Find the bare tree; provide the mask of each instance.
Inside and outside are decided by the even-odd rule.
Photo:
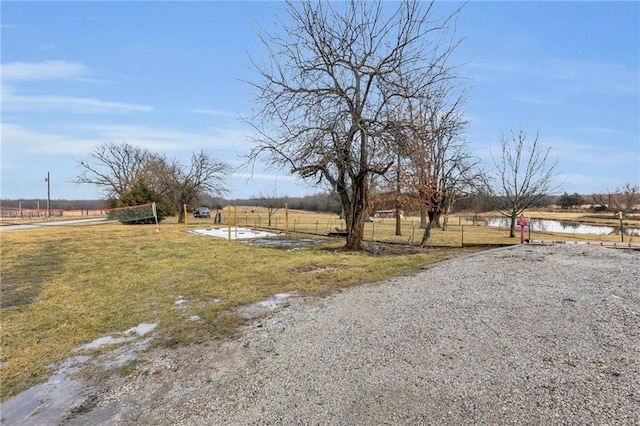
[[[298,1],[289,0],[284,5],[290,19],[279,27],[282,32],[260,35],[267,52],[267,60],[262,63],[253,62],[260,79],[251,83],[256,90],[255,103],[257,111],[250,121],[258,133],[250,157],[253,161],[264,156],[272,166],[287,167],[303,178],[325,184],[338,193],[344,210],[347,230],[345,250],[362,250],[371,178],[386,173],[394,163],[393,139],[389,133],[390,112],[401,99],[416,99],[427,96],[432,85],[453,77],[449,59],[457,44],[452,38],[452,27],[459,9],[441,19],[433,17],[433,4],[412,0],[402,1],[389,15],[384,14],[392,5],[376,1],[351,0],[345,3]]]
[[[152,153],[143,148],[124,143],[109,142],[98,147],[86,158],[77,161],[81,171],[73,182],[78,183],[95,185],[103,191],[106,198],[115,199],[126,190],[130,188],[147,167],[152,158]]]
[[[502,133],[500,139],[501,155],[497,158],[492,154],[493,164],[495,168],[492,173],[485,175],[484,188],[494,208],[507,217],[511,218],[510,229],[510,237],[515,237],[516,218],[525,210],[539,203],[550,193],[557,191],[560,187],[553,182],[557,175],[556,169],[558,161],[549,159],[550,147],[545,150],[539,145],[539,130],[531,142],[527,141],[527,134],[522,128],[517,132],[512,131],[510,139]]]
[[[408,143],[407,161],[404,167],[404,184],[408,196],[413,198],[413,204],[420,206],[422,219],[428,218],[428,222],[420,225],[424,228],[421,246],[426,246],[431,234],[432,227],[439,224],[442,215],[446,216],[460,195],[477,175],[475,171],[477,162],[471,154],[466,142],[461,136],[468,123],[463,116],[461,107],[465,100],[466,92],[458,93],[452,88],[448,87],[435,93],[425,102],[421,102],[414,106],[410,104],[406,113],[408,118],[406,139]]]
[[[106,197],[113,199],[118,199],[135,185],[142,183],[160,197],[169,205],[173,206],[173,213],[179,213],[179,222],[184,222],[183,203],[192,208],[192,203],[202,195],[218,196],[226,193],[224,186],[224,179],[229,170],[227,163],[215,159],[203,150],[192,154],[190,165],[185,167],[175,160],[168,160],[165,156],[125,143],[115,143],[111,142],[100,146],[86,159],[78,160],[81,171],[75,182],[93,184],[104,190]]]
[[[228,191],[224,188],[225,177],[229,171],[229,166],[226,162],[217,160],[203,150],[192,154],[191,162],[188,168],[178,167],[175,174],[171,176],[168,184],[170,193],[173,193],[173,200],[179,213],[178,223],[184,223],[184,211],[182,206],[194,207],[193,203],[203,195],[221,196]]]
[[[282,208],[283,208],[286,201],[286,197],[279,195],[275,189],[272,193],[261,193],[257,200],[258,204],[266,208],[268,217],[268,226],[271,227],[272,223],[272,218],[274,214]]]
[[[620,213],[624,216],[633,211],[636,205],[640,204],[640,186],[629,182],[627,182],[622,187],[618,188],[613,192],[609,191],[605,194],[593,194],[593,200],[600,205],[605,207],[606,210],[617,214]]]

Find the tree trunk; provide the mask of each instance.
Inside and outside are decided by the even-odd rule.
[[[344,248],[345,251],[362,251],[364,248],[363,242],[364,234],[364,215],[360,214],[360,220],[355,220],[350,231],[348,232],[347,237],[346,244]]]
[[[516,234],[515,232],[516,224],[517,213],[516,212],[512,212],[510,219],[511,219],[510,228],[510,233],[509,237],[511,238],[515,238]]]
[[[433,226],[435,226],[437,228],[441,226],[440,219],[440,215],[436,215],[433,220],[430,220],[430,222],[433,222]]]
[[[430,239],[432,226],[435,216],[435,212],[428,212],[429,221],[426,227],[425,228],[422,239],[420,245],[420,247],[424,248],[427,244],[429,239]]]
[[[181,202],[175,204],[176,206],[177,211],[178,215],[178,223],[185,223],[185,219],[183,203]]]
[[[425,209],[421,209],[420,212],[420,228],[422,229],[426,229],[427,227],[427,213]]]
[[[364,226],[366,218],[367,194],[367,182],[366,175],[362,174],[355,179],[352,190],[353,196],[351,200],[351,204],[346,216],[347,233],[346,244],[344,248],[345,251],[362,251],[364,248],[363,242],[364,236]]]
[[[351,212],[347,215],[347,231],[346,244],[344,248],[345,251],[360,251],[364,249],[363,241],[364,237],[364,226],[366,217],[364,208],[353,208]]]
[[[401,230],[401,224],[400,209],[398,208],[396,208],[395,215],[395,234],[396,236],[400,236],[402,235]]]

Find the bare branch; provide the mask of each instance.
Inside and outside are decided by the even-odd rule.
[[[229,170],[228,164],[215,159],[203,150],[192,154],[191,163],[187,168],[174,160],[168,160],[165,156],[125,143],[111,143],[99,146],[88,158],[79,160],[81,171],[75,182],[95,185],[104,190],[106,196],[111,199],[118,199],[135,185],[142,183],[170,205],[174,206],[174,212],[179,212],[182,221],[183,204],[190,206],[200,197],[205,195],[218,196],[225,194],[224,182]]]
[[[339,195],[345,211],[348,235],[347,249],[361,249],[371,178],[386,174],[394,163],[394,139],[389,132],[389,109],[401,101],[422,99],[432,92],[430,88],[455,77],[448,61],[458,42],[453,39],[452,27],[459,9],[441,19],[433,18],[433,3],[408,0],[398,3],[396,10],[387,15],[381,1],[351,0],[345,3],[298,1],[287,0],[286,5],[289,21],[272,34],[261,32],[259,36],[265,48],[266,60],[250,59],[261,79],[249,83],[255,90],[255,115],[247,120],[259,131],[249,158],[263,157],[273,166],[286,166],[303,178],[328,182]]]
[[[530,142],[524,129],[519,129],[518,132],[512,131],[510,139],[502,133],[500,139],[501,155],[497,158],[492,155],[494,170],[494,176],[486,176],[484,182],[484,188],[494,208],[511,219],[510,237],[515,237],[515,223],[517,216],[527,209],[539,203],[548,195],[559,190],[559,186],[554,182],[557,175],[557,160],[553,161],[549,158],[550,147],[543,149],[539,143],[539,130]]]

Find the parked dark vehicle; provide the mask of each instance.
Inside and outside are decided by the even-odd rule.
[[[209,218],[211,217],[211,213],[209,209],[205,207],[200,207],[196,209],[195,209],[193,214],[195,218]]]

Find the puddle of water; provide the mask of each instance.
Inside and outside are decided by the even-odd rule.
[[[238,309],[238,315],[243,318],[247,319],[254,318],[274,310],[286,304],[289,298],[297,295],[296,291],[289,293],[279,293],[265,300],[261,301],[242,307]]]
[[[59,419],[67,413],[70,408],[78,406],[88,397],[81,380],[73,378],[70,375],[78,371],[81,364],[85,363],[89,358],[88,356],[75,356],[69,358],[57,366],[57,371],[51,376],[47,382],[37,385],[5,401],[0,404],[0,412],[2,416],[2,424],[11,425],[15,424],[26,425],[36,425],[57,424]]]
[[[531,219],[530,222],[531,231],[539,231],[563,233],[580,234],[607,235],[619,235],[620,231],[619,227],[608,226],[604,225],[594,225],[563,221],[540,219]],[[487,226],[496,227],[510,227],[510,218],[494,218],[487,220]],[[640,236],[640,228],[624,227],[624,231],[625,235],[636,236]]]
[[[276,247],[281,248],[288,249],[288,251],[299,250],[303,246],[315,244],[323,242],[319,240],[307,239],[293,239],[273,238],[270,239],[255,239],[248,243],[249,245],[253,246],[257,246]]]
[[[48,425],[59,424],[62,419],[70,413],[73,408],[81,406],[88,398],[91,391],[83,380],[73,376],[88,364],[101,366],[107,369],[119,368],[138,358],[139,354],[149,346],[154,337],[139,340],[134,336],[123,337],[103,336],[85,345],[81,345],[78,349],[95,349],[110,344],[132,342],[131,344],[122,346],[93,358],[89,356],[82,355],[70,357],[60,364],[53,366],[54,372],[46,382],[33,387],[0,403],[1,425]],[[156,328],[157,323],[142,323],[127,330],[121,334],[144,336]]]
[[[122,346],[104,354],[102,354],[97,357],[95,362],[107,369],[119,368],[132,361],[138,358],[138,355],[149,346],[153,339],[154,338],[146,338],[135,342],[128,345]]]
[[[91,342],[86,344],[84,344],[78,347],[77,350],[84,350],[97,349],[109,345],[122,343],[134,340],[136,337],[122,337],[105,336],[98,338]]]
[[[124,332],[126,335],[135,333],[139,335],[139,336],[143,336],[149,332],[155,329],[157,325],[157,323],[142,323],[137,326],[129,329]]]
[[[77,351],[84,350],[97,349],[109,345],[118,344],[132,341],[137,338],[134,336],[129,336],[135,333],[140,336],[143,336],[157,327],[157,323],[142,323],[137,326],[130,328],[123,332],[124,336],[112,336],[112,335],[100,337],[89,343],[81,345],[76,349]]]
[[[238,227],[231,227],[231,233],[229,234],[229,227],[220,227],[218,228],[199,229],[189,230],[190,233],[209,236],[226,239],[251,239],[277,236],[280,234],[276,233],[253,229]]]
[[[18,395],[11,398],[0,404],[2,415],[2,424],[13,425],[36,425],[57,424],[57,420],[65,414],[69,408],[80,405],[86,397],[83,393],[81,380],[71,379],[55,373],[46,383],[37,385]]]

